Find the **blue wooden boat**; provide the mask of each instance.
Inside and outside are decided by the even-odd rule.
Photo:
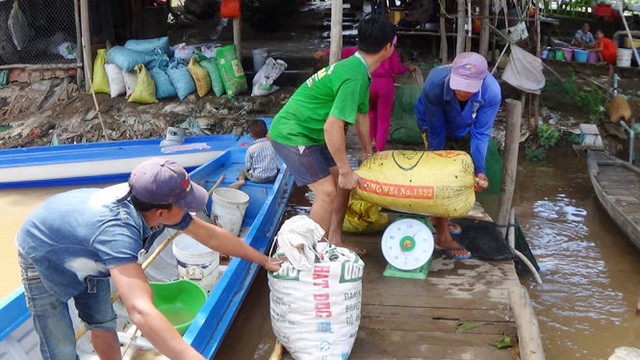
[[[24,187],[57,186],[72,186],[100,183],[113,183],[125,181],[131,170],[139,163],[149,158],[159,156],[172,159],[190,171],[212,159],[226,149],[236,144],[240,140],[237,135],[216,135],[185,137],[183,144],[160,147],[161,139],[143,139],[31,147],[0,150],[0,189]]]
[[[208,358],[213,358],[228,330],[246,295],[259,269],[257,264],[237,258],[233,258],[201,309],[184,335],[185,340]],[[286,204],[293,187],[293,178],[289,173],[283,164],[274,183],[261,184],[248,182],[240,189],[251,197],[243,221],[241,235],[248,244],[260,251],[266,252],[271,244],[285,210]],[[0,302],[0,360],[9,359],[39,359],[38,340],[25,304],[24,291],[20,288]],[[209,190],[223,173],[224,180],[220,186],[224,187],[235,181],[238,171],[244,167],[244,160],[247,138],[240,138],[239,144],[221,153],[214,159],[191,172],[191,179]],[[91,355],[84,355],[79,351],[81,359],[88,358],[95,358],[95,354]],[[128,354],[125,359],[132,357]]]

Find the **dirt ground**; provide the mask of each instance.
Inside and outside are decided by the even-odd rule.
[[[262,97],[251,97],[248,92],[231,98],[208,95],[201,99],[194,93],[184,100],[161,100],[158,104],[144,105],[128,103],[124,97],[111,98],[105,94],[96,94],[97,108],[91,95],[77,91],[72,79],[51,79],[31,84],[11,83],[0,91],[0,149],[50,144],[54,139],[61,143],[88,142],[106,140],[162,137],[167,127],[179,125],[194,119],[204,133],[240,133],[245,131],[247,121],[260,116],[274,116],[299,84],[321,66],[321,62],[313,58],[314,50],[328,48],[329,38],[330,2],[316,2],[301,7],[299,13],[292,16],[274,15],[272,23],[265,19],[248,18],[242,25],[243,65],[250,84],[253,76],[251,49],[267,48],[270,56],[286,61],[289,65],[286,72],[274,83],[281,87],[276,93]],[[542,92],[539,112],[541,122],[550,124],[565,132],[575,132],[579,123],[600,121],[593,118],[593,107],[584,106],[575,95],[558,96],[558,89],[549,89]],[[562,82],[571,77],[575,79],[575,86],[578,92],[591,93],[595,91],[606,92],[611,76],[608,66],[546,62],[550,69],[545,70],[548,82]],[[227,44],[232,40],[231,22],[224,26],[215,18],[189,27],[174,28],[169,35],[173,44],[181,42]],[[431,44],[421,37],[400,36],[398,48],[402,58],[427,70],[438,63],[430,54]],[[638,103],[640,82],[636,81],[640,72],[636,69],[628,69],[621,73],[620,89],[634,104]],[[361,16],[363,12],[353,12],[345,5],[344,45],[353,45],[353,26]],[[503,82],[503,98],[520,98],[520,92]],[[496,123],[498,133],[504,126],[505,113],[501,111]],[[524,123],[534,114],[534,110],[525,105]],[[496,77],[501,77],[498,69]]]

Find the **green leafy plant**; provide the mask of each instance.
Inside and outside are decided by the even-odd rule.
[[[600,90],[595,89],[587,92],[582,91],[577,94],[577,100],[581,107],[587,110],[589,119],[593,122],[600,120],[606,110],[603,106],[604,95]]]
[[[536,135],[532,142],[525,148],[525,160],[538,162],[546,159],[546,150],[556,145],[561,136],[560,131],[553,127],[547,124],[540,124],[536,130]]]
[[[547,124],[540,124],[537,129],[537,134],[539,143],[543,148],[547,149],[552,147],[556,145],[556,144],[560,138],[560,131],[552,127]]]
[[[548,79],[545,85],[544,90],[555,94],[562,100],[566,100],[570,98],[575,98],[578,93],[576,83],[576,78],[574,74],[572,74],[565,78],[561,79],[554,77]]]

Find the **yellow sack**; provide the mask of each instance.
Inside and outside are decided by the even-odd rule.
[[[107,75],[106,71],[104,67],[106,60],[106,49],[98,49],[95,59],[94,58],[93,71],[92,84],[94,93],[105,93],[110,94],[110,89]]]
[[[358,197],[375,205],[392,210],[410,213],[453,218],[466,216],[473,206],[475,201],[475,193],[473,189],[475,181],[473,162],[467,152],[457,151],[424,151],[396,150],[375,153],[372,157],[365,161],[356,172],[362,179],[355,191]]]
[[[202,97],[206,95],[210,92],[212,88],[210,75],[207,70],[202,67],[196,60],[195,57],[192,57],[187,67],[189,72],[193,78],[196,85],[196,89],[198,96]]]
[[[356,196],[352,193],[350,197],[348,206],[343,224],[343,231],[350,233],[374,233],[380,231],[386,227],[388,223],[388,215],[380,212],[381,208],[368,202],[364,201]]]
[[[135,68],[137,75],[137,79],[134,87],[131,94],[128,99],[128,102],[133,102],[142,104],[146,104],[157,103],[155,83],[153,79],[148,71],[143,64],[138,64]]]

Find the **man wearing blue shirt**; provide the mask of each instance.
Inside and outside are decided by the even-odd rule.
[[[474,190],[479,191],[486,189],[489,184],[486,174],[485,160],[488,143],[490,139],[494,121],[501,102],[501,89],[496,79],[488,72],[485,58],[474,52],[466,52],[458,55],[451,65],[440,66],[430,71],[415,107],[418,125],[422,132],[428,150],[461,150],[469,153],[474,163],[477,182]],[[462,246],[453,240],[449,231],[450,224],[448,218],[435,218],[437,231],[435,249],[443,250],[451,257],[460,260],[470,258],[472,254]]]

